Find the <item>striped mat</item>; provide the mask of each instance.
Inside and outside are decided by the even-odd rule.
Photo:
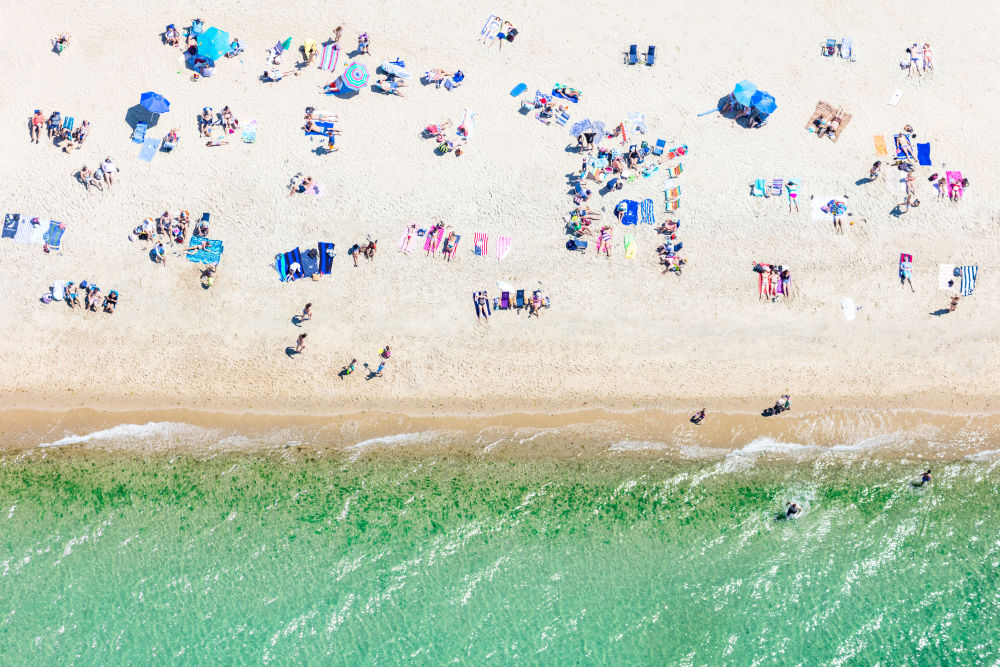
[[[21,244],[27,244],[31,243],[35,227],[30,222],[28,217],[22,216],[14,238],[14,242]]]
[[[655,224],[654,204],[652,199],[646,198],[641,203],[640,210],[641,216],[640,221],[645,224]]]
[[[974,291],[978,272],[978,265],[971,265],[969,266],[960,266],[961,276],[961,296],[969,296]]]
[[[474,253],[478,256],[486,257],[488,254],[488,235],[484,233],[474,233]]]
[[[510,251],[512,243],[512,239],[507,236],[498,236],[498,248],[497,253],[498,261],[502,261],[506,258]]]

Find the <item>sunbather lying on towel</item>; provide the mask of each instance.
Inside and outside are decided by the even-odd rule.
[[[580,93],[575,89],[567,87],[559,87],[554,90],[567,99],[577,101],[579,101]]]
[[[424,78],[428,82],[441,82],[445,79],[453,76],[454,72],[447,72],[440,68],[433,68],[425,72]]]
[[[377,79],[376,84],[382,92],[389,94],[394,94],[399,96],[403,96],[403,93],[398,89],[406,85],[404,81],[399,80]]]
[[[655,229],[658,233],[671,234],[671,235],[675,234],[680,225],[680,222],[675,220],[667,220]]]

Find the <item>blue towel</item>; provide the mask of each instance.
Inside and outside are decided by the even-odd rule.
[[[638,222],[639,207],[639,203],[633,200],[628,200],[626,199],[619,203],[619,207],[623,202],[626,206],[626,209],[621,221],[623,225],[634,225]]]
[[[978,272],[978,265],[973,265],[971,266],[960,266],[961,278],[961,296],[970,296],[974,290]]]
[[[314,249],[307,250],[305,254],[301,255],[301,261],[303,277],[308,278],[315,274],[319,271],[319,255],[317,249],[313,248]],[[317,257],[311,257],[309,253],[315,253]]]
[[[188,260],[192,262],[206,264],[214,264],[220,262],[223,251],[223,242],[219,240],[213,240],[198,236],[192,235],[190,242],[189,247],[197,246],[207,241],[209,245],[207,249],[188,253]]]
[[[930,142],[926,143],[916,143],[918,164],[922,166],[931,166],[930,149]]]
[[[287,263],[285,259],[285,255],[282,253],[276,256],[275,264],[274,266],[279,275],[280,280],[284,281],[286,277],[287,271]]]
[[[565,96],[557,89],[552,89],[552,95],[559,98],[564,99],[573,103],[577,103],[579,101],[578,98],[574,98]]]
[[[319,242],[318,245],[320,255],[319,262],[319,273],[326,275],[331,274],[332,268],[333,253],[335,244],[327,242]]]
[[[53,249],[58,250],[60,247],[61,238],[65,230],[60,227],[60,223],[56,221],[51,221],[48,229],[44,235],[44,241]]]
[[[286,270],[286,275],[282,279],[287,281],[290,277],[299,278],[304,277],[301,268],[292,276],[288,274],[289,267],[294,263],[299,263],[300,267],[302,266],[302,258],[300,250],[297,246],[294,250],[284,253],[284,259]]]
[[[516,97],[524,93],[527,89],[527,85],[524,83],[518,83],[510,92],[511,97]]]
[[[143,161],[150,162],[159,149],[163,139],[151,137],[146,137],[143,143],[143,146],[138,156],[139,159]]]
[[[652,199],[646,198],[641,204],[641,222],[645,224],[655,224],[654,204]]]
[[[15,238],[20,220],[20,214],[6,214],[3,226],[2,234],[2,238]]]

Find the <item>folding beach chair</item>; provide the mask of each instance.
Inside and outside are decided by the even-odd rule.
[[[770,196],[781,196],[783,192],[784,184],[784,180],[781,178],[777,178],[772,181],[770,192]]]
[[[678,163],[678,164],[668,169],[668,173],[671,178],[676,178],[680,176],[683,171],[683,167],[682,163]]]
[[[511,308],[510,293],[507,291],[502,291],[499,302],[499,306],[494,309],[501,310],[507,310]]]
[[[655,62],[655,45],[650,45],[645,56],[645,61],[647,66],[652,66]]]
[[[633,65],[637,64],[638,58],[637,44],[633,44],[629,46],[629,50],[625,55],[625,63],[629,65]]]
[[[666,202],[666,212],[673,212],[678,210],[680,204],[678,199],[668,199]]]
[[[827,39],[825,45],[822,45],[822,55],[829,57],[833,57],[837,52],[837,39]]]
[[[658,156],[663,154],[666,145],[666,141],[661,139],[657,139],[656,143],[652,151],[653,154]]]
[[[677,186],[664,191],[665,196],[666,200],[678,200],[680,196],[681,192],[680,186]]]
[[[588,242],[577,239],[569,239],[566,243],[566,249],[572,251],[577,251],[584,252],[588,246]]]
[[[64,118],[63,125],[63,129],[70,131],[72,131],[74,126],[75,121],[74,117],[68,116]]]
[[[141,144],[144,143],[145,138],[145,134],[147,130],[147,123],[143,122],[138,122],[135,127],[132,134],[132,142]]]
[[[518,309],[523,309],[525,306],[525,290],[521,289],[516,291],[515,302],[515,307]]]

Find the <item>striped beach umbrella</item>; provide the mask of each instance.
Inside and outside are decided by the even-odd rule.
[[[367,84],[369,79],[369,74],[367,68],[361,63],[356,61],[352,61],[341,75],[340,79],[344,87],[351,90],[359,90]]]

